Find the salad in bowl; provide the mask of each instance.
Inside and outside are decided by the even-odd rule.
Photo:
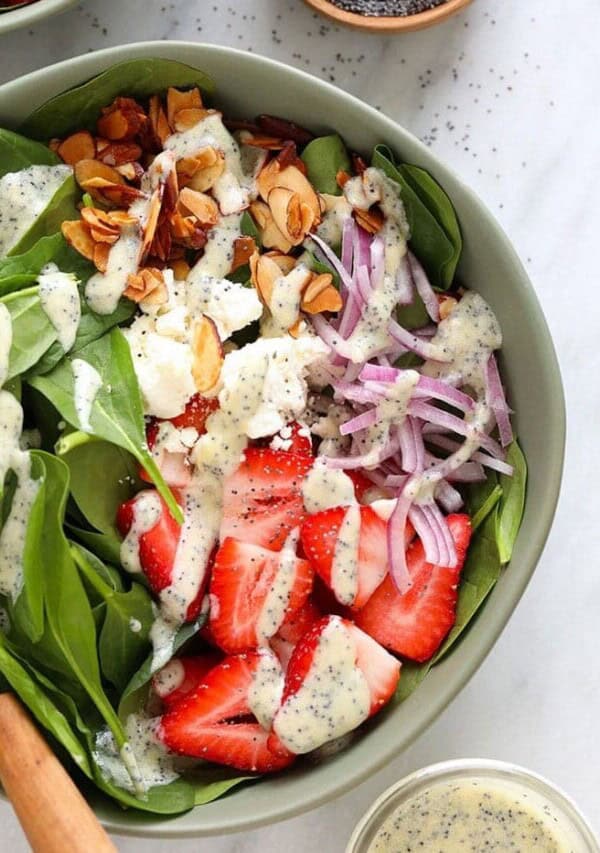
[[[320,137],[284,118],[266,115],[239,120],[221,112],[209,77],[175,61],[130,60],[40,106],[18,131],[0,130],[0,464],[0,675],[28,706],[76,773],[125,806],[160,814],[178,813],[217,798],[236,785],[307,762],[322,762],[350,745],[370,719],[407,696],[463,633],[510,558],[524,508],[526,465],[512,430],[499,364],[503,330],[487,301],[455,276],[462,247],[461,229],[449,197],[425,169],[398,161],[384,144],[357,154],[335,133]]]

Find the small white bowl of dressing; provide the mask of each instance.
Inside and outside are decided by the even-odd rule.
[[[417,771],[394,785],[381,795],[356,826],[345,853],[403,853],[420,850],[441,853],[493,850],[502,853],[600,853],[600,845],[588,823],[572,801],[554,785],[542,777],[518,766],[498,761],[478,759],[461,759],[436,764]]]

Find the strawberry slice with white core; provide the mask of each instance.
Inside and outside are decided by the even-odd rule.
[[[400,594],[390,576],[386,578],[366,604],[356,615],[356,622],[359,627],[388,649],[418,662],[426,661],[435,653],[455,622],[458,583],[471,536],[471,526],[469,516],[462,514],[447,516],[447,522],[455,544],[458,562],[454,568],[434,566],[426,561],[424,549],[420,540],[415,540],[407,551],[407,563],[412,585],[406,593]]]
[[[172,707],[193,691],[212,668],[219,664],[220,656],[216,653],[207,653],[201,656],[190,656],[173,659],[155,674],[152,679],[152,686],[155,693],[167,707]]]
[[[268,641],[279,629],[287,617],[303,605],[312,589],[313,573],[309,563],[295,556],[300,532],[296,529],[288,537],[282,551],[276,552],[231,538],[224,540],[215,557],[210,584],[210,631],[215,642],[226,652],[233,653],[253,648]]]
[[[337,600],[343,605],[358,609],[364,605],[384,579],[388,571],[388,554],[386,534],[386,523],[375,509],[369,506],[353,505],[349,507],[337,507],[309,516],[302,525],[301,534],[302,545],[307,558],[315,570],[333,592]],[[399,547],[405,547],[414,534],[412,525],[407,524],[404,543],[399,543]]]
[[[263,651],[227,657],[207,674],[194,691],[163,715],[159,729],[159,736],[168,748],[176,753],[230,766],[240,770],[265,773],[282,769],[292,763],[295,756],[256,720],[259,714],[268,725],[275,707],[279,702],[283,680],[275,657],[271,652]]]
[[[287,616],[276,635],[271,638],[270,643],[278,658],[282,667],[286,669],[295,646],[314,624],[324,615],[309,596],[302,607]]]
[[[292,751],[301,754],[309,752],[352,731],[378,710],[391,698],[397,685],[400,673],[400,663],[380,646],[375,644],[350,622],[337,616],[328,616],[317,622],[297,645],[288,664],[282,702],[273,722],[273,730],[279,741]]]
[[[234,474],[226,480],[224,489],[223,512],[220,535],[221,541],[229,537],[276,551],[281,549],[290,531],[301,524],[305,515],[302,497],[302,483],[313,462],[312,458],[299,454],[262,448],[249,448],[245,451],[243,461]]]

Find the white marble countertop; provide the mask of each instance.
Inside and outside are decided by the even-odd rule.
[[[215,853],[255,853],[269,851],[341,853],[353,824],[376,796],[405,773],[430,762],[461,756],[493,757],[521,763],[555,780],[575,798],[600,831],[600,763],[597,752],[600,699],[598,608],[600,600],[600,502],[593,486],[600,476],[600,456],[596,448],[600,401],[596,378],[600,372],[600,351],[595,347],[600,317],[596,263],[600,218],[596,184],[600,171],[600,122],[595,87],[600,75],[598,0],[476,0],[467,12],[438,28],[406,36],[378,37],[334,27],[296,0],[87,0],[71,12],[27,30],[0,37],[0,82],[79,53],[127,41],[163,38],[203,40],[267,54],[323,77],[373,103],[422,138],[482,196],[513,239],[534,281],[556,342],[566,387],[569,418],[569,440],[563,489],[557,519],[535,577],[500,641],[472,681],[440,718],[405,754],[350,794],[303,817],[243,835],[176,843],[115,839],[121,851],[211,850]],[[0,851],[17,852],[28,849],[8,805],[0,804]]]

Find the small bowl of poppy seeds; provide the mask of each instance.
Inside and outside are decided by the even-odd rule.
[[[458,12],[469,4],[473,0],[304,0],[309,6],[338,23],[372,32],[403,32],[425,28],[441,22]]]

